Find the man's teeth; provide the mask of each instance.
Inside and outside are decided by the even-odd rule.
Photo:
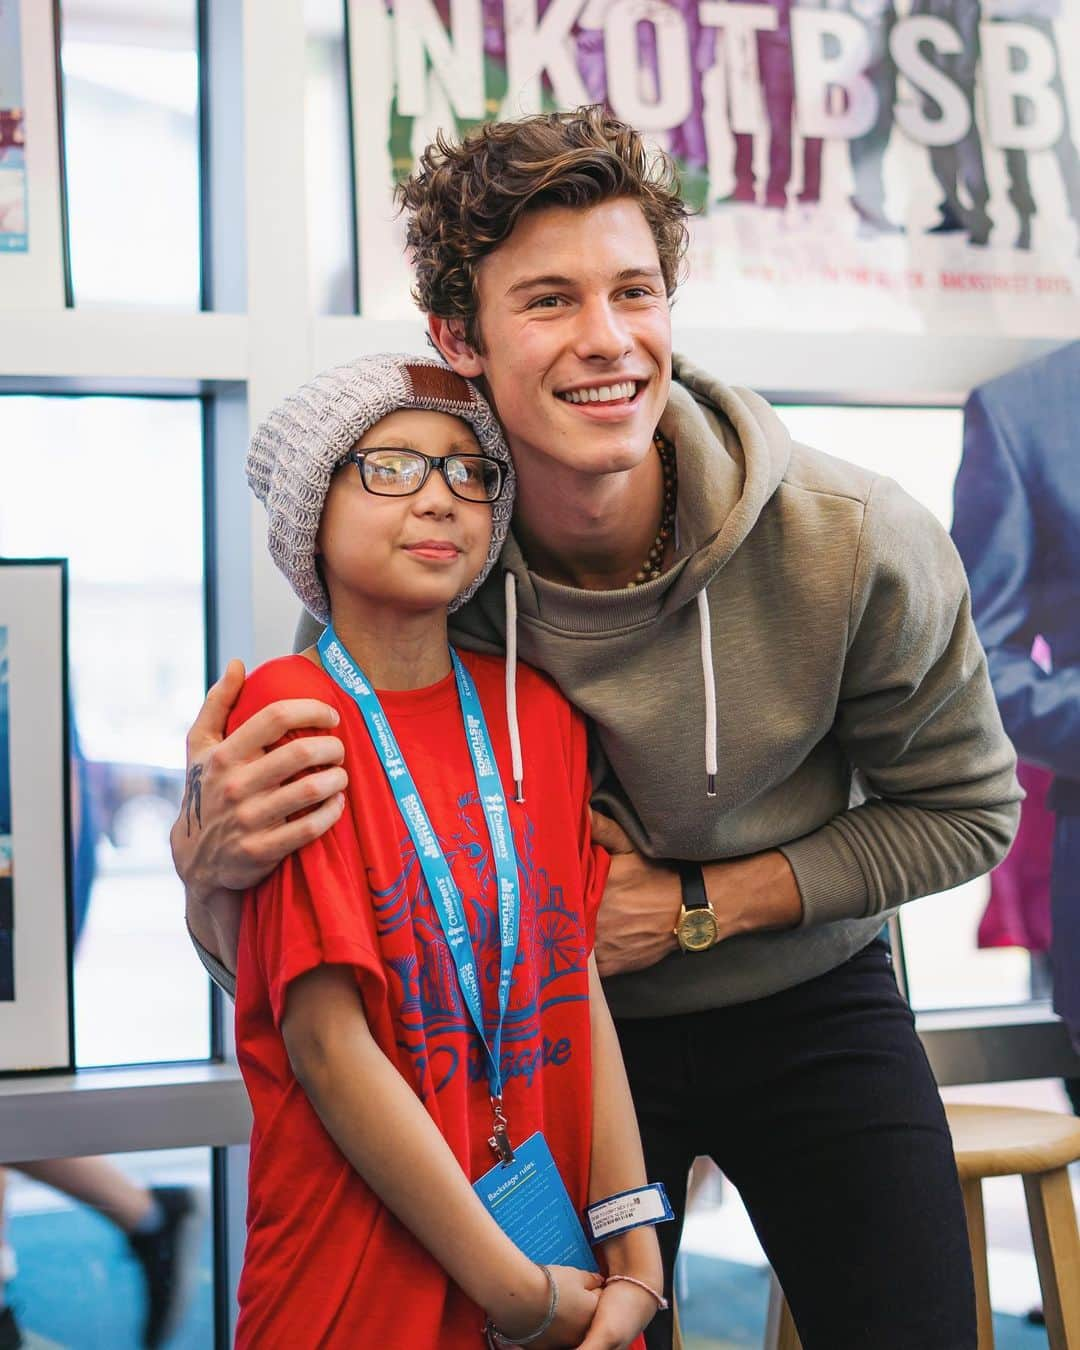
[[[636,388],[636,383],[631,381],[596,388],[568,391],[560,395],[564,400],[574,403],[599,402],[606,402],[621,399],[633,399]]]

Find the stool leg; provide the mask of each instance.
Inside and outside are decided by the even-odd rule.
[[[785,1297],[776,1275],[773,1271],[771,1275],[769,1303],[764,1346],[764,1350],[802,1350],[801,1342]]]
[[[978,1336],[978,1350],[993,1350],[994,1342],[988,1275],[985,1221],[981,1183],[979,1177],[962,1181],[962,1187],[975,1288]]]
[[[1080,1350],[1080,1247],[1074,1203],[1066,1169],[1060,1168],[1046,1173],[1027,1175],[1023,1178],[1034,1248],[1039,1275],[1050,1350]]]

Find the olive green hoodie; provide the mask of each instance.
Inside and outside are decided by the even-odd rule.
[[[1004,734],[971,618],[965,574],[949,537],[933,517],[891,481],[793,442],[769,404],[751,391],[724,386],[676,357],[675,380],[660,429],[676,447],[679,477],[676,562],[660,578],[635,588],[593,592],[553,584],[530,572],[511,533],[496,571],[473,600],[450,620],[455,643],[502,653],[510,613],[519,658],[547,672],[591,721],[595,807],[618,820],[642,854],[709,862],[779,848],[793,867],[804,906],[801,927],[733,938],[704,953],[674,954],[651,968],[605,981],[613,1012],[630,1017],[686,1012],[746,1001],[795,985],[837,966],[874,937],[892,907],[986,872],[1004,856],[1016,828],[1020,797],[1013,749]],[[297,632],[302,647],[317,633],[311,620]]]
[[[659,427],[676,448],[679,475],[676,563],[659,578],[636,588],[597,592],[556,585],[530,572],[512,535],[501,554],[500,571],[450,623],[456,643],[503,651],[510,574],[520,659],[546,671],[591,721],[595,807],[615,818],[644,855],[709,862],[779,847],[795,871],[805,911],[801,927],[734,938],[704,953],[675,954],[650,969],[609,979],[605,987],[614,1013],[627,1017],[679,1013],[745,1001],[795,985],[834,967],[870,941],[893,906],[985,873],[1003,857],[1015,831],[1020,797],[1013,749],[1004,734],[971,617],[965,575],[947,532],[892,481],[794,443],[771,407],[753,392],[725,386],[677,358],[671,397]],[[707,772],[715,763],[716,796],[707,794]]]

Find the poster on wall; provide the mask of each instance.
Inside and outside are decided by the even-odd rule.
[[[57,101],[56,66],[52,5],[24,0],[0,0],[0,309],[60,308],[66,301],[62,214],[61,166]]]
[[[548,0],[348,0],[361,306],[364,317],[397,318],[414,315],[393,189],[440,127],[458,135],[486,120],[600,101],[674,156],[693,216],[688,276],[678,307],[682,323],[783,330],[1007,334],[1020,337],[1072,337],[1080,324],[1080,0]]]
[[[67,718],[66,561],[61,559],[0,559],[0,1074],[70,1070],[73,1066],[69,869],[70,810]]]

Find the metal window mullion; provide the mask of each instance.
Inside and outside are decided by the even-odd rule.
[[[312,356],[311,291],[306,208],[305,116],[306,33],[303,0],[281,0],[270,6],[263,0],[243,0],[244,146],[249,336],[248,412],[252,425],[315,372]],[[260,661],[288,650],[295,619],[295,604],[263,545],[264,530],[260,509],[251,503],[259,526],[254,532],[251,559],[254,656]]]

